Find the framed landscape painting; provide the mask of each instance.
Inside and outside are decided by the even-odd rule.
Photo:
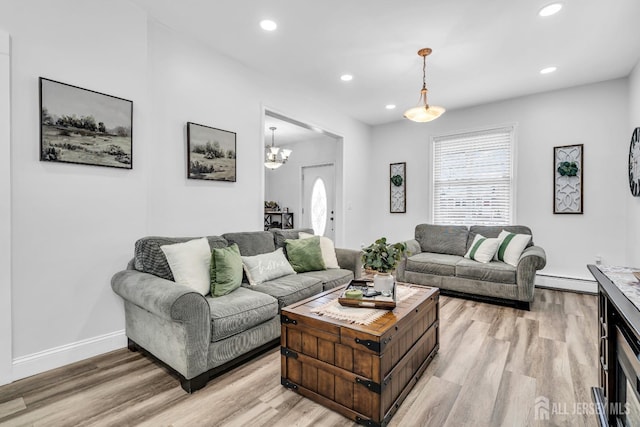
[[[193,123],[188,121],[187,128],[188,160],[187,158],[188,176],[189,179],[209,180],[235,182],[236,180],[236,133]]]
[[[128,169],[132,169],[132,101],[58,82],[41,77],[39,81],[40,93],[40,160],[44,161],[101,166]]]

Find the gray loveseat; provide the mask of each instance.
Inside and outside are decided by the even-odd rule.
[[[402,260],[397,270],[397,280],[423,285],[438,287],[443,294],[477,297],[494,300],[514,302],[516,306],[527,310],[534,298],[534,284],[536,271],[542,269],[546,263],[546,255],[542,248],[534,245],[532,239],[520,257],[516,267],[497,261],[492,261],[486,264],[464,258],[477,233],[488,238],[496,238],[503,229],[512,233],[532,235],[531,230],[525,226],[457,226],[446,226],[426,224],[419,224],[415,230],[415,239],[406,242],[409,255]]]
[[[281,330],[279,312],[282,307],[348,282],[361,273],[360,251],[336,248],[336,254],[340,268],[289,275],[255,286],[246,283],[231,293],[220,297],[204,296],[187,287],[175,283],[169,266],[160,246],[187,241],[194,238],[146,237],[135,242],[135,253],[126,270],[116,273],[112,279],[112,288],[124,301],[126,330],[130,350],[143,350],[170,367],[178,376],[184,389],[189,393],[202,388],[212,376],[266,349],[277,345]],[[237,242],[241,255],[250,256],[271,252],[285,245],[285,239],[298,239],[298,231],[313,232],[307,229],[228,233],[207,238],[211,249],[224,247]]]

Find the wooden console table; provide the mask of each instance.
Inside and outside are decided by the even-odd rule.
[[[264,212],[264,230],[267,231],[270,229],[294,229],[294,214],[291,212],[274,211],[272,212]]]

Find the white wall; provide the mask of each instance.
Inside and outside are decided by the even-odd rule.
[[[144,232],[146,207],[145,168],[147,164],[142,148],[147,137],[142,119],[146,101],[146,17],[126,0],[117,0],[106,3],[62,0],[56,2],[38,1],[4,2],[0,4],[0,25],[12,35],[11,164],[12,217],[12,312],[14,377],[32,374],[32,370],[53,367],[46,362],[36,369],[30,356],[48,351],[52,365],[74,360],[74,355],[53,350],[85,340],[94,340],[98,349],[104,336],[108,347],[113,334],[123,330],[121,300],[110,290],[110,276],[126,263],[131,253],[132,241]],[[39,162],[39,111],[38,80],[40,76],[129,99],[134,101],[134,169],[130,171],[78,165]]]
[[[150,234],[195,236],[261,228],[259,218],[261,170],[257,165],[256,147],[261,137],[259,133],[261,116],[260,103],[245,82],[253,77],[247,70],[189,40],[184,39],[163,26],[151,21],[149,25],[149,43],[150,95],[153,107],[151,115],[153,142],[150,148],[150,162],[154,165],[150,174],[149,209],[148,221]],[[236,132],[237,153],[236,174],[236,183],[186,179],[186,125],[187,121]]]
[[[601,255],[605,263],[618,264],[625,262],[626,216],[624,199],[628,193],[626,179],[626,153],[628,140],[627,79],[612,81],[508,100],[460,110],[449,111],[436,121],[426,124],[401,121],[374,128],[370,191],[380,195],[370,199],[372,226],[367,241],[385,235],[392,240],[402,240],[413,237],[415,225],[429,220],[431,207],[428,184],[431,174],[430,137],[441,134],[517,122],[517,223],[531,226],[535,242],[546,250],[548,261],[544,274],[591,279],[585,264],[595,262],[595,255]],[[553,186],[553,146],[584,143],[584,215],[554,215],[552,202]],[[389,163],[407,161],[407,214],[388,214]]]
[[[640,197],[633,197],[628,189],[625,195],[627,203],[627,225],[628,229],[627,250],[627,256],[626,265],[640,267]],[[640,61],[632,71],[629,77],[629,122],[626,135],[627,149],[629,145],[631,136],[633,131],[636,127],[640,127]]]
[[[11,216],[11,160],[10,137],[10,38],[8,33],[0,30],[0,343],[11,343]],[[0,350],[0,385],[10,382],[12,377],[12,352],[11,345],[1,345]]]
[[[288,207],[290,211],[294,213],[294,225],[297,229],[302,227],[302,188],[301,183],[302,167],[306,166],[335,163],[337,172],[337,149],[338,143],[334,138],[327,137],[319,140],[305,141],[285,145],[294,152],[286,164],[275,170],[269,170],[265,168],[265,199],[279,202],[281,208]],[[336,179],[336,188],[343,186],[339,181],[339,175]]]
[[[263,228],[264,177],[263,110],[266,106],[275,111],[344,136],[344,156],[354,157],[369,145],[370,127],[335,113],[331,107],[320,102],[311,103],[295,88],[274,83],[194,41],[186,39],[162,25],[151,21],[149,25],[149,68],[152,73],[150,91],[153,107],[153,135],[154,147],[150,156],[154,165],[151,175],[149,201],[149,233],[198,235],[204,231],[211,234],[245,230],[259,230]],[[189,121],[237,132],[237,183],[186,180],[185,124]],[[351,227],[348,236],[356,236],[349,241],[342,235],[339,240],[341,244],[356,246],[355,242],[364,229],[358,221],[358,211],[354,209],[346,213],[345,224]],[[365,180],[365,168],[356,168],[345,172],[344,178],[359,183]],[[352,189],[343,195],[365,210],[360,193]],[[345,203],[340,200],[340,209],[344,209]],[[181,220],[187,214],[190,221]]]
[[[0,334],[0,348],[12,347],[13,377],[17,379],[124,345],[122,301],[110,289],[110,278],[132,258],[134,241],[145,235],[201,235],[262,228],[264,184],[263,168],[263,113],[265,106],[345,136],[344,156],[355,160],[368,146],[371,128],[336,112],[314,94],[270,80],[197,43],[152,22],[141,9],[126,0],[57,0],[27,0],[0,3],[0,24],[12,37],[11,167],[12,261],[12,342]],[[128,170],[39,162],[39,124],[38,79],[39,75],[134,101],[133,148],[133,170]],[[237,132],[238,177],[236,184],[186,180],[185,122],[191,121]],[[366,228],[359,220],[366,210],[364,196],[356,189],[366,181],[365,168],[350,168],[342,178],[354,184],[339,203],[343,210],[349,200],[354,208],[345,215],[350,238],[341,237],[347,244],[358,241]],[[6,228],[9,220],[2,216],[2,226]]]

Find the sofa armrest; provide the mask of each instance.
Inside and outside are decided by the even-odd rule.
[[[195,312],[205,309],[208,315],[208,303],[203,296],[187,287],[153,275],[133,270],[125,270],[115,274],[111,282],[113,291],[126,300],[150,312],[167,320],[184,321],[193,321]]]
[[[189,288],[153,275],[134,270],[125,270],[115,274],[111,282],[113,291],[125,300],[125,309],[126,331],[128,337],[181,374],[186,379],[191,379],[206,371],[208,366],[208,352],[211,335],[211,317],[209,305],[205,297]]]
[[[358,250],[351,249],[335,248],[336,257],[338,262],[339,266],[344,269],[351,270],[354,274],[354,278],[360,278],[362,270],[362,252]]]
[[[422,252],[422,250],[420,244],[417,240],[413,239],[403,242],[406,246],[407,248],[406,255],[409,256],[417,254]]]
[[[519,259],[516,272],[516,281],[518,288],[519,296],[519,300],[526,301],[533,301],[535,279],[536,271],[542,269],[546,264],[546,256],[545,252],[541,247],[535,246],[530,246],[524,250]]]
[[[406,246],[406,251],[404,255],[401,259],[396,269],[396,279],[401,282],[405,282],[405,270],[408,257],[422,252],[419,242],[415,238],[407,241],[403,242]]]

